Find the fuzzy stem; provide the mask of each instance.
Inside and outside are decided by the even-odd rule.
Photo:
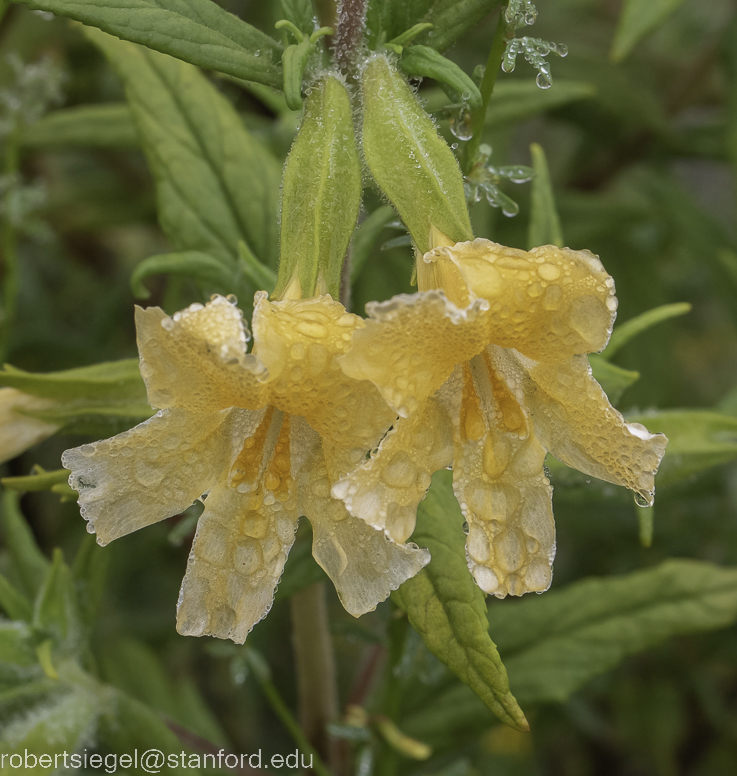
[[[342,0],[339,7],[336,33],[333,42],[333,49],[336,62],[341,71],[350,77],[355,76],[356,54],[362,43],[365,28],[368,0]]]
[[[504,15],[506,8],[506,2],[500,9],[496,28],[480,89],[483,101],[480,109],[473,113],[471,120],[472,137],[465,146],[464,173],[468,174],[473,166],[475,157],[481,142],[486,115],[506,47],[510,38],[514,33],[514,24],[507,24]]]
[[[338,717],[337,682],[332,640],[330,635],[325,597],[326,593],[325,583],[320,582],[302,590],[292,596],[290,600],[293,642],[296,666],[300,724],[307,738],[335,774],[341,772],[337,742],[330,738],[327,732],[327,724]]]
[[[8,179],[8,185],[5,195],[5,211],[2,227],[2,247],[4,276],[3,281],[4,288],[3,299],[2,324],[0,336],[0,361],[4,361],[7,356],[11,330],[16,313],[19,278],[16,229],[12,222],[10,212],[10,206],[13,184],[12,179],[17,174],[19,167],[19,125],[10,132],[6,140],[5,167],[4,172]]]

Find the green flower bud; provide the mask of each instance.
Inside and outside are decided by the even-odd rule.
[[[273,298],[298,298],[327,293],[338,299],[343,262],[356,224],[362,193],[361,168],[356,146],[350,99],[344,84],[334,76],[328,76],[314,85],[306,102],[305,115],[286,162],[283,177],[280,258],[279,274]]]
[[[411,88],[384,55],[377,55],[368,62],[363,71],[362,82],[364,111],[363,126],[363,148],[366,162],[376,182],[399,212],[419,250],[423,253],[432,248],[431,229],[439,230],[454,243],[473,239],[463,186],[463,177],[456,158],[447,144],[438,134],[433,122],[418,102]]]

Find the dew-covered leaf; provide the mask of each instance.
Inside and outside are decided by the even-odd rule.
[[[614,667],[626,657],[658,644],[671,636],[725,627],[737,620],[737,569],[718,567],[706,562],[679,559],[667,561],[659,566],[620,577],[588,579],[542,596],[491,604],[489,620],[509,674],[511,687],[523,703],[563,701],[592,678]]]
[[[406,75],[418,77],[429,77],[447,86],[473,110],[477,110],[481,107],[482,99],[479,89],[470,77],[456,64],[442,55],[436,50],[428,46],[414,45],[404,50],[401,58],[398,63],[400,68]]]
[[[280,44],[260,30],[248,24],[210,0],[78,0],[19,0],[30,8],[68,17],[91,27],[97,27],[124,40],[140,44],[209,70],[219,71],[277,88],[281,88]]]
[[[620,15],[610,55],[613,60],[617,62],[623,60],[632,50],[639,41],[654,30],[662,23],[682,4],[684,0],[625,0]]]
[[[420,634],[428,649],[476,693],[495,714],[507,724],[521,730],[528,729],[527,721],[509,689],[506,671],[496,648],[489,635],[484,594],[472,579],[466,561],[462,516],[453,492],[450,472],[443,471],[435,474],[428,496],[418,509],[418,524],[411,540],[429,549],[432,557],[431,563],[416,576],[403,584],[391,597],[406,612],[413,627]]]
[[[275,265],[278,251],[277,212],[281,167],[265,146],[248,132],[232,106],[196,68],[143,47],[116,39],[96,30],[87,30],[88,37],[103,50],[125,85],[127,98],[156,183],[159,220],[176,251],[202,251],[234,268],[239,240],[243,240],[262,262]]]

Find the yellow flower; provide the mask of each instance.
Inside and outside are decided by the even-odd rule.
[[[251,629],[268,611],[294,537],[299,515],[306,515],[313,525],[313,555],[334,582],[345,608],[355,617],[370,610],[430,560],[427,551],[397,543],[348,513],[342,503],[330,498],[331,485],[364,458],[366,451],[376,444],[394,417],[371,382],[348,379],[335,360],[349,348],[352,334],[365,324],[328,296],[270,303],[261,291],[254,302],[254,353],[246,353],[247,336],[241,312],[224,297],[215,297],[206,305],[193,305],[169,318],[159,308],[137,309],[137,327],[141,366],[151,405],[159,409],[157,415],[122,435],[67,451],[63,457],[89,528],[102,544],[178,513],[207,493],[181,591],[178,608],[178,630],[185,635],[212,635],[242,643]]]
[[[435,231],[433,249],[418,259],[418,292],[367,307],[371,320],[355,333],[353,347],[340,361],[345,372],[356,380],[371,380],[402,417],[382,442],[376,454],[333,487],[333,495],[344,500],[350,512],[400,542],[412,535],[417,504],[423,499],[433,471],[453,464],[455,493],[468,525],[467,552],[469,569],[484,592],[501,597],[549,588],[555,541],[550,485],[542,468],[546,452],[586,474],[627,487],[651,504],[656,472],[667,441],[663,435],[652,435],[642,426],[624,421],[593,377],[585,353],[603,350],[609,338],[617,305],[613,284],[596,255],[547,245],[528,252],[505,247],[483,239],[454,244]]]
[[[16,389],[8,387],[0,388],[0,464],[17,456],[34,445],[53,435],[58,430],[60,426],[40,420],[25,413],[29,412],[47,409],[54,406],[55,401],[30,395]]]

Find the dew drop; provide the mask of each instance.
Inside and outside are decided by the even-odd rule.
[[[634,496],[635,504],[639,507],[644,508],[648,508],[653,506],[654,502],[654,496],[651,494],[643,492],[637,492]]]

